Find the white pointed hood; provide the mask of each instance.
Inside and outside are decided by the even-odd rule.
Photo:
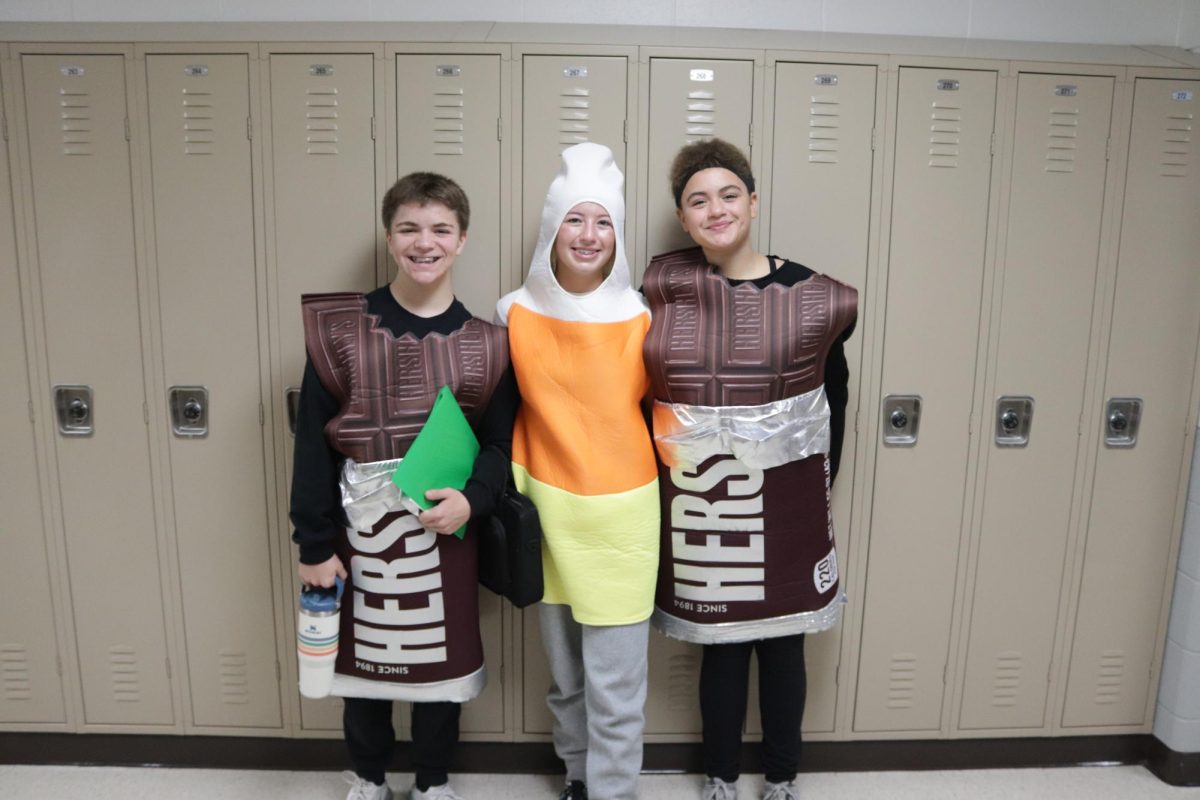
[[[644,299],[631,287],[630,274],[624,244],[624,220],[625,216],[623,176],[608,147],[594,143],[582,143],[563,150],[561,169],[549,187],[542,214],[539,236],[526,280],[522,288],[503,297],[497,305],[497,321],[506,325],[509,310],[515,302],[540,314],[562,320],[585,322],[613,322],[626,320],[648,311]],[[593,202],[605,207],[614,224],[615,252],[611,271],[598,288],[586,294],[576,295],[564,290],[555,278],[550,258],[555,239],[563,219],[572,208],[581,202]]]

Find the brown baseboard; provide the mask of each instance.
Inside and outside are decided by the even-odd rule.
[[[808,742],[803,745],[802,771],[812,772],[1050,767],[1098,764],[1144,764],[1168,785],[1200,786],[1200,754],[1177,754],[1151,735],[898,741]],[[340,740],[202,736],[162,736],[135,734],[0,733],[0,764],[140,766],[298,770],[338,770],[346,768],[345,748]],[[563,771],[550,743],[504,743],[462,742],[459,746],[457,772],[555,774]],[[702,772],[699,744],[646,744],[643,769],[648,772]],[[746,773],[761,772],[757,745],[746,744],[741,764]],[[408,746],[400,743],[391,767],[400,772],[410,770]]]

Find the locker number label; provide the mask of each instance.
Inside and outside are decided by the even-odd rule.
[[[838,76],[835,74],[817,74],[814,79],[814,84],[821,86],[834,86],[838,85]]]
[[[61,74],[68,77],[81,77],[85,75],[85,67],[74,65],[65,65],[60,68]]]
[[[1172,100],[1179,102],[1189,102],[1193,100],[1194,96],[1193,92],[1189,90],[1180,90],[1172,93]]]
[[[203,77],[209,75],[209,66],[194,64],[185,66],[184,71],[184,75],[191,77]]]
[[[310,66],[309,71],[310,75],[316,77],[329,77],[334,75],[334,69],[333,65],[327,64],[315,64]]]
[[[1054,95],[1061,97],[1076,97],[1078,94],[1078,87],[1075,85],[1057,85],[1054,91]]]
[[[696,82],[710,82],[714,80],[715,74],[713,69],[692,69],[690,72],[690,80]]]
[[[564,67],[563,73],[565,78],[588,78],[588,68],[585,66]]]
[[[435,69],[436,75],[440,77],[457,77],[461,75],[461,65],[438,65]]]
[[[938,79],[936,86],[937,90],[942,91],[958,91],[960,88],[960,82],[956,79]]]

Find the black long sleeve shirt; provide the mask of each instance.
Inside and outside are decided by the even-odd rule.
[[[320,381],[310,359],[305,366],[296,424],[290,516],[294,527],[293,539],[299,546],[301,564],[319,564],[332,557],[337,534],[348,525],[342,508],[339,481],[344,456],[331,446],[325,436],[325,427],[341,409],[337,400]],[[472,519],[490,514],[507,482],[510,468],[513,423],[519,401],[511,365],[503,374],[475,431],[481,448],[463,493],[470,506]],[[387,285],[366,294],[367,312],[378,317],[380,325],[397,337],[409,333],[421,338],[432,333],[448,335],[460,329],[472,316],[457,298],[444,313],[428,318],[418,316],[403,308],[395,299]]]

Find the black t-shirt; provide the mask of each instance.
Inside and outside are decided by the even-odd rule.
[[[333,556],[336,536],[347,524],[342,508],[339,481],[344,456],[331,447],[324,434],[325,426],[341,410],[338,401],[321,383],[312,362],[308,361],[305,368],[296,423],[294,462],[290,514],[294,528],[293,539],[299,546],[301,564],[319,564]],[[480,452],[463,493],[470,505],[472,519],[490,514],[507,482],[510,466],[513,423],[519,401],[514,374],[510,365],[503,374],[475,431],[480,443]],[[366,294],[367,312],[379,318],[379,325],[398,337],[410,333],[420,338],[433,333],[448,335],[460,329],[473,316],[456,298],[445,312],[432,317],[420,317],[407,310],[396,301],[387,285]]]

